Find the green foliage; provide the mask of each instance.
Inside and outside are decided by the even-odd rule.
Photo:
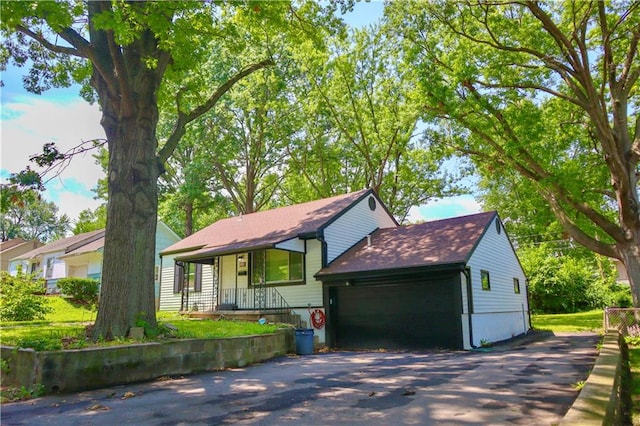
[[[90,306],[96,305],[98,301],[100,283],[98,280],[85,278],[76,278],[72,277],[70,278],[64,278],[57,281],[57,285],[64,295],[71,297],[74,301],[85,303]]]
[[[482,179],[485,200],[506,210],[502,218],[512,220],[523,236],[542,240],[559,239],[560,227],[577,243],[604,256],[621,259],[627,263],[636,303],[640,300],[637,242],[640,231],[637,208],[638,202],[638,129],[637,125],[640,67],[637,44],[640,39],[640,9],[635,2],[585,2],[578,0],[547,2],[453,2],[446,0],[407,0],[388,3],[385,12],[386,30],[398,36],[406,66],[415,70],[421,109],[435,141],[471,158]],[[575,301],[569,300],[566,307],[558,306],[552,309],[574,309]],[[575,290],[585,288],[585,281],[576,284]]]
[[[30,321],[36,319],[43,319],[50,310],[47,299],[41,296],[44,292],[45,288],[44,280],[33,277],[35,276],[20,274],[14,277],[5,271],[0,271],[1,284],[0,291],[0,320],[5,321]]]
[[[518,254],[528,279],[531,308],[534,313],[572,313],[611,306],[614,292],[618,300],[622,297],[621,288],[614,284],[612,270],[600,271],[594,266],[594,256],[577,256],[572,252],[565,254],[558,252],[556,248],[548,244],[519,249]]]
[[[44,385],[40,384],[35,384],[28,388],[23,385],[19,388],[11,387],[3,388],[2,395],[0,396],[0,400],[2,403],[19,401],[23,401],[39,397],[43,395],[45,391]]]
[[[47,242],[63,237],[71,225],[68,215],[58,215],[58,208],[55,203],[44,201],[36,190],[10,184],[0,186],[1,193],[0,226],[0,237],[4,240],[15,238],[22,238],[27,241],[36,240]]]
[[[86,209],[81,211],[77,220],[73,231],[74,235],[98,230],[106,228],[106,205],[101,205],[94,210]]]

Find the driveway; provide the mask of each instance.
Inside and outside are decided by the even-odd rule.
[[[585,380],[595,360],[598,335],[590,333],[527,336],[486,350],[471,351],[389,352],[333,352],[302,356],[287,356],[249,367],[180,377],[165,378],[148,383],[116,387],[74,394],[50,396],[20,403],[2,404],[1,425],[33,424],[88,425],[173,425],[177,424],[306,425],[356,424],[379,425],[399,424],[410,425],[532,424],[547,425],[558,423],[578,394],[572,385]]]

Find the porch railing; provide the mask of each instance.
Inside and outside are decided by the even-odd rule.
[[[212,312],[221,311],[256,311],[276,317],[277,322],[287,323],[300,326],[300,319],[298,315],[293,314],[289,305],[276,288],[270,287],[252,287],[254,288],[221,289],[218,296],[213,290],[194,292],[185,292],[182,296],[182,311],[189,311]]]

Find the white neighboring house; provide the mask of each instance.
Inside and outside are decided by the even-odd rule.
[[[59,279],[68,277],[89,278],[100,281],[102,277],[102,265],[105,229],[101,229],[64,238],[30,251],[11,260],[8,271],[14,276],[19,268],[26,272],[34,272],[45,279],[47,288],[47,294],[54,294],[59,293],[56,283]],[[160,220],[157,225],[155,249],[157,253],[180,240],[179,236]],[[155,285],[156,305],[158,304],[159,286],[160,258],[156,255],[155,276]]]
[[[313,327],[319,343],[332,347],[356,349],[445,347],[466,349],[528,332],[530,327],[526,277],[496,211],[400,227],[373,190],[364,190],[326,199],[220,220],[162,251],[162,273],[160,295],[160,310],[198,311],[199,315],[242,315],[250,312],[267,317],[270,313],[291,314],[305,321],[304,327]]]
[[[0,270],[5,271],[9,271],[9,261],[14,258],[44,245],[44,244],[37,240],[26,241],[21,238],[16,238],[6,241],[0,242]]]

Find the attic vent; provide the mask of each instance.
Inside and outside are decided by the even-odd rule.
[[[497,218],[496,221],[496,230],[498,234],[501,234],[501,225],[499,220]]]
[[[368,203],[370,210],[374,211],[376,208],[376,201],[374,197],[372,196],[370,196],[368,200]]]

